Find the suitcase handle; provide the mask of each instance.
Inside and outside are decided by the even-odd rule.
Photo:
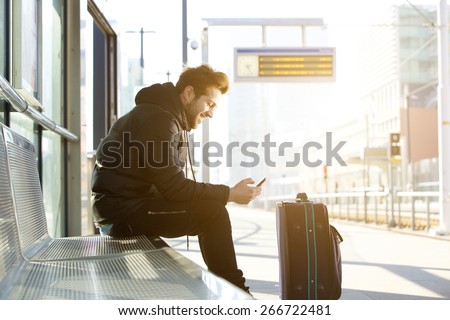
[[[332,231],[332,233],[335,237],[339,244],[340,243],[344,241],[343,238],[336,228],[332,225],[330,223],[330,228]]]
[[[297,202],[310,202],[306,193],[298,193],[295,200]]]

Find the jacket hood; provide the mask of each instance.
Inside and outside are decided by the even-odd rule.
[[[176,119],[181,125],[184,130],[187,130],[187,124],[186,117],[183,105],[174,85],[170,82],[160,84],[155,84],[144,88],[140,90],[137,94],[135,98],[135,104],[137,105],[145,103],[149,103],[157,105],[170,112]]]

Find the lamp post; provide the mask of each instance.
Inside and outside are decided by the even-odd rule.
[[[182,0],[182,59],[183,67],[187,66],[188,62],[187,51],[188,36],[187,35],[187,0]]]
[[[126,31],[126,33],[140,33],[140,64],[141,68],[144,68],[143,48],[143,38],[144,33],[154,33],[156,32],[152,30],[146,31],[143,27],[138,31]]]
[[[449,68],[449,60],[448,56],[449,52],[448,45],[449,45],[448,30],[448,9],[446,0],[439,0],[438,7],[438,67],[439,71],[438,82],[438,124],[439,146],[439,181],[440,188],[439,193],[440,215],[440,221],[439,232],[443,234],[450,234],[450,174],[448,166],[450,159],[450,145],[448,139],[450,132],[450,81],[448,72]]]

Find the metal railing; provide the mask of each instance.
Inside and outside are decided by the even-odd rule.
[[[385,224],[389,227],[396,227],[403,228],[408,225],[412,230],[417,230],[419,226],[417,219],[425,222],[420,225],[423,229],[429,230],[433,224],[438,223],[439,215],[438,205],[439,191],[428,191],[424,192],[418,191],[401,191],[392,193],[387,189],[382,191],[355,191],[331,193],[308,193],[308,197],[315,202],[322,202],[326,204],[331,218],[360,221],[367,223],[372,222],[376,224]],[[267,197],[266,200],[273,204],[278,201],[287,200],[293,200],[295,195],[287,196],[275,196]]]
[[[17,92],[4,77],[0,74],[0,94],[6,101],[10,103],[15,110],[26,115],[34,121],[50,131],[54,132],[71,142],[78,142],[79,140],[78,136],[67,129],[57,124],[37,110],[32,106],[24,99]]]
[[[397,192],[397,197],[400,199],[397,201],[398,207],[398,212],[402,212],[401,206],[402,202],[401,199],[405,198],[409,198],[410,202],[410,209],[411,215],[410,217],[411,221],[410,223],[413,230],[415,229],[416,221],[416,212],[417,210],[416,205],[416,201],[421,198],[425,198],[425,203],[426,225],[426,229],[429,230],[431,223],[431,214],[430,205],[431,203],[430,198],[439,198],[439,191],[424,191],[420,192],[416,191],[409,191],[407,192]]]

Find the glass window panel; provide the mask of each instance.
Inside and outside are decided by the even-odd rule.
[[[37,132],[35,130],[35,126],[33,121],[23,113],[15,112],[11,112],[10,118],[10,125],[11,129],[23,136],[29,140],[33,143],[35,147],[37,152],[38,140]]]
[[[19,0],[17,1],[11,1],[13,17],[12,16],[13,30],[13,36],[12,34],[13,45],[12,64],[13,62],[12,82],[13,86],[29,101],[35,106],[40,100],[39,94],[41,81],[39,60],[40,56],[39,45],[39,41],[41,29],[40,28],[41,21],[39,11],[40,6],[39,1],[33,0]]]
[[[63,49],[64,39],[63,35],[64,17],[64,0],[43,0],[42,5],[42,74],[43,83],[41,95],[42,97],[43,113],[55,122],[64,126],[64,100],[63,91],[64,58]],[[49,231],[52,236],[62,236],[64,232],[63,228],[64,224],[64,173],[63,168],[64,160],[62,140],[60,136],[50,131],[44,130],[42,136],[42,177],[44,204],[47,216]]]
[[[63,61],[63,0],[46,0],[42,2],[42,76],[43,82],[41,95],[44,108],[43,113],[58,124],[62,124],[63,116]]]
[[[6,15],[7,9],[6,4],[6,0],[0,0],[0,48],[2,48],[0,51],[0,74],[4,77],[6,77],[6,62],[7,56],[6,58],[7,46],[6,38],[7,32],[7,22]],[[0,97],[0,122],[5,124],[5,101]]]
[[[5,0],[0,0],[0,48],[2,48],[2,50],[0,50],[0,73],[4,76],[5,76],[6,68],[6,54],[7,50],[5,50],[7,45],[6,41],[6,37],[7,33],[6,34],[7,27],[6,12],[7,10]]]
[[[42,172],[43,176],[42,181],[42,186],[44,201],[44,205],[48,223],[49,232],[51,235],[56,237],[63,236],[64,216],[63,218],[65,200],[64,193],[63,157],[62,140],[60,136],[50,131],[43,131],[42,138],[42,153],[43,157],[42,162]]]
[[[64,49],[64,39],[63,35],[64,19],[64,0],[43,0],[38,2],[41,18],[39,28],[42,32],[40,38],[34,38],[35,44],[28,43],[28,46],[36,47],[37,52],[41,52],[39,72],[36,77],[43,80],[38,93],[44,114],[53,121],[64,126],[64,89]],[[11,128],[27,138],[33,142],[40,157],[42,187],[44,203],[50,234],[54,236],[64,236],[64,206],[65,202],[64,191],[64,165],[63,142],[58,134],[44,129],[39,133],[36,129],[36,124],[23,114],[16,112],[11,112]],[[36,8],[31,5],[22,6],[22,16],[33,15]],[[30,4],[32,0],[28,0],[22,3]],[[41,134],[41,140],[39,145],[39,134]],[[33,11],[27,13],[26,10]]]

